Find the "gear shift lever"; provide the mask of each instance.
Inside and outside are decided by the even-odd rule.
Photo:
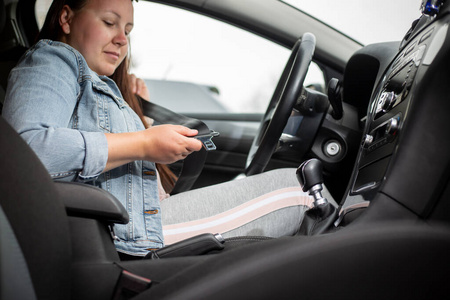
[[[301,187],[304,192],[308,192],[314,199],[314,207],[304,213],[305,215],[297,235],[311,235],[320,234],[330,230],[337,216],[337,209],[323,197],[321,192],[323,188],[322,163],[317,159],[312,159],[302,163],[298,168],[296,172],[296,175]]]
[[[322,163],[317,159],[312,159],[302,163],[297,170],[296,175],[301,187],[304,192],[309,192],[309,196],[310,195],[314,197],[314,208],[328,203],[327,199],[323,197],[321,192],[323,188],[322,185],[323,181],[322,172]]]

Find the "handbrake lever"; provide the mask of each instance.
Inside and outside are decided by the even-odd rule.
[[[195,256],[202,255],[215,250],[219,251],[224,249],[224,245],[225,241],[221,234],[217,234],[206,233],[204,234],[198,235],[181,241],[167,246],[157,250],[153,250],[148,253],[145,257],[145,259],[156,259],[174,257]]]

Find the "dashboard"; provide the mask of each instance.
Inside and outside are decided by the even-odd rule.
[[[352,177],[341,205],[343,209],[366,202],[368,204],[382,198],[392,200],[417,216],[426,217],[434,213],[441,197],[445,194],[443,183],[449,164],[448,146],[450,138],[448,131],[450,83],[449,67],[450,40],[448,27],[450,22],[449,7],[448,2],[438,17],[423,16],[407,34],[401,44],[387,43],[368,46],[356,53],[349,62],[347,69],[355,71],[348,74],[346,90],[353,89],[358,92],[347,92],[350,100],[363,100],[357,78],[364,72],[366,78],[370,78],[374,88],[370,91],[370,101],[366,104],[367,114],[363,119],[365,127]]]

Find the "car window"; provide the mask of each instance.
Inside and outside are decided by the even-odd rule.
[[[135,26],[131,34],[132,72],[138,76],[149,80],[151,100],[179,112],[218,112],[259,113],[264,112],[290,53],[290,50],[256,35],[222,22],[201,15],[176,8],[148,2],[141,1],[135,4]],[[313,83],[323,85],[323,74],[316,65],[313,67],[316,79],[307,79]],[[177,89],[178,93],[170,92]],[[184,86],[190,90],[183,90]]]
[[[291,50],[241,29],[199,14],[161,4],[144,1],[140,1],[135,4],[134,28],[130,36],[131,54],[131,72],[144,79],[149,89],[151,101],[181,113],[261,113],[265,111]],[[316,64],[312,64],[304,85],[313,85],[317,87],[325,87],[323,73]],[[36,7],[38,22],[41,26],[51,0],[37,0]]]

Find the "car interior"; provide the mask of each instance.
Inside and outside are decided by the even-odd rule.
[[[176,193],[229,179],[241,173],[249,176],[280,167],[298,167],[296,175],[302,188],[314,197],[315,205],[306,215],[298,235],[280,238],[246,237],[223,240],[215,233],[195,237],[166,247],[143,260],[121,260],[114,246],[114,224],[127,224],[128,214],[118,200],[106,191],[84,184],[52,181],[45,168],[28,145],[2,117],[0,121],[0,299],[331,299],[440,299],[448,295],[447,275],[450,265],[450,135],[448,120],[450,109],[450,2],[443,0],[414,1],[423,14],[411,26],[402,41],[361,45],[311,17],[279,1],[160,0],[154,1],[196,12],[246,29],[292,50],[265,114],[256,119],[261,123],[256,131],[245,131],[236,139],[227,123],[243,120],[247,115],[197,115],[181,116],[155,104],[144,103],[144,112],[161,123],[193,124],[208,135],[212,129],[221,134],[212,138],[217,150],[200,152],[188,160],[173,165],[182,171]],[[0,100],[3,105],[9,72],[24,52],[33,44],[38,28],[35,21],[34,0],[0,0]],[[321,66],[328,83],[326,92],[303,87],[303,83],[311,60]],[[321,194],[323,184],[340,206],[334,209]]]

